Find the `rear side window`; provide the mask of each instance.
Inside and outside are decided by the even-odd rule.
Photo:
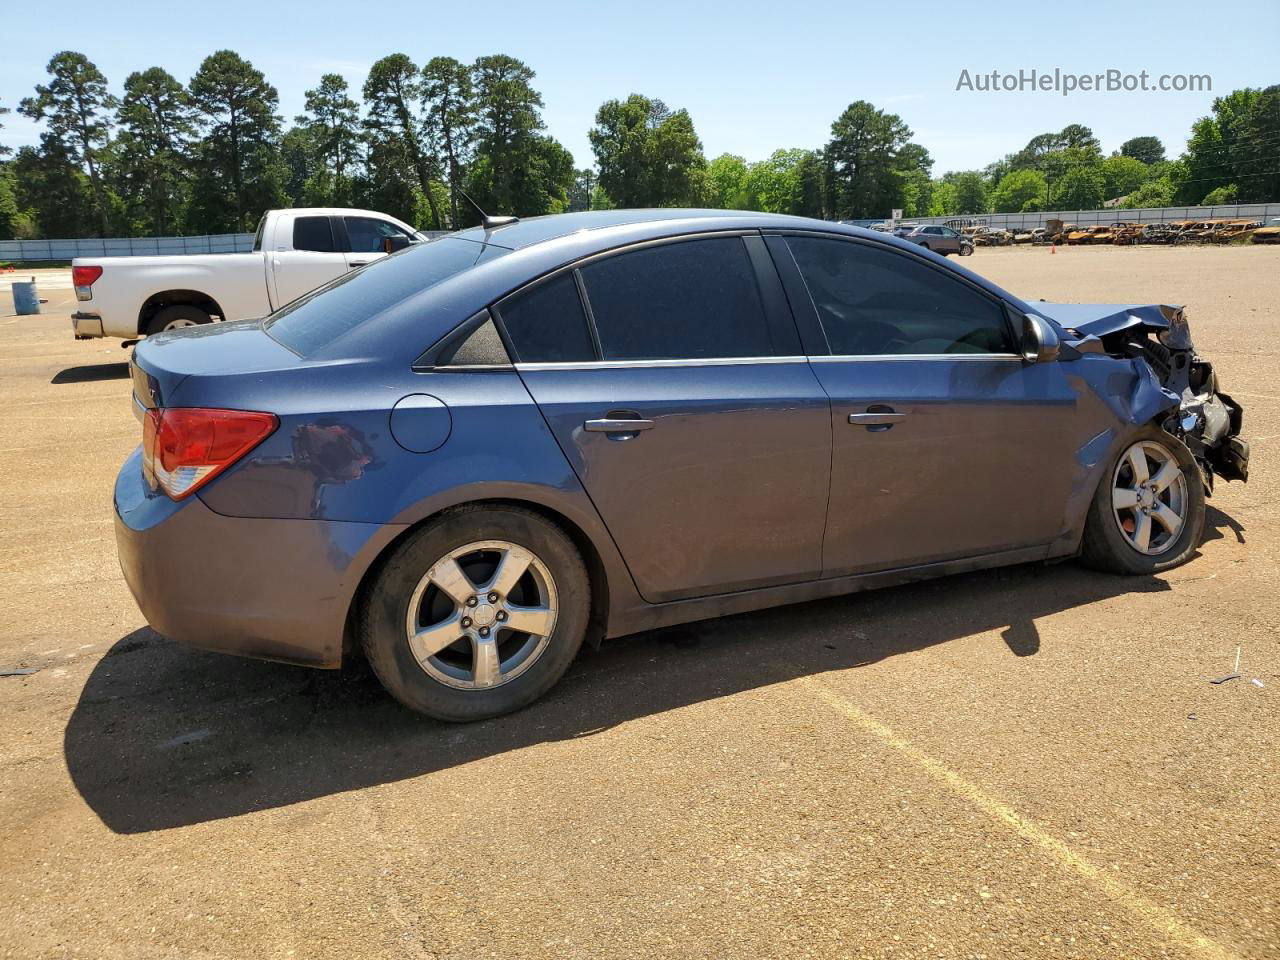
[[[337,252],[333,236],[329,216],[307,216],[294,218],[292,245],[295,250],[319,252]]]
[[[581,269],[604,360],[683,359],[777,356],[752,264],[741,237],[725,237],[670,243],[621,254],[589,264]]]
[[[822,238],[790,237],[788,243],[815,305],[833,355],[1010,353],[1014,350],[1002,304],[912,255],[869,244]]]
[[[578,289],[572,273],[564,273],[554,279],[537,285],[504,301],[498,311],[520,362],[570,362],[591,361],[596,359]]]
[[[265,328],[274,339],[304,357],[310,356],[351,330],[422,291],[488,260],[507,254],[507,249],[456,238],[443,238],[433,242],[418,244],[358,271],[351,271],[280,309],[267,320]]]

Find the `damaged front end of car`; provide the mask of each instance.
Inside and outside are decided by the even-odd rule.
[[[1141,380],[1137,389],[1156,388],[1162,396],[1151,395],[1143,406],[1152,412],[1151,420],[1188,447],[1200,468],[1207,496],[1212,493],[1215,476],[1227,481],[1248,479],[1249,444],[1241,438],[1243,407],[1221,389],[1212,364],[1196,353],[1183,308],[1169,305],[1113,306],[1041,303],[1035,304],[1060,322],[1074,340],[1068,342],[1081,353],[1104,353],[1144,365],[1149,376]]]

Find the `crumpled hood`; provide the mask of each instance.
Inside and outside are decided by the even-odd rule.
[[[1063,327],[1100,338],[1128,328],[1143,327],[1155,331],[1165,331],[1173,327],[1184,326],[1182,307],[1162,304],[1091,304],[1057,303],[1029,300],[1028,306],[1055,321]]]

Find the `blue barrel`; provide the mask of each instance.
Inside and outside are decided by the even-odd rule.
[[[40,305],[35,280],[28,282],[14,282],[11,287],[16,315],[32,315],[40,313]]]

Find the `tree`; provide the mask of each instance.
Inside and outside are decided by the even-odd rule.
[[[474,88],[470,69],[456,59],[441,56],[431,59],[422,69],[422,95],[425,111],[424,121],[428,139],[442,155],[446,169],[450,198],[451,226],[459,225],[459,196],[474,135],[475,113]]]
[[[1248,118],[1262,92],[1246,87],[1213,100],[1211,115],[1194,122],[1184,158],[1188,174],[1178,187],[1176,202],[1194,204],[1214,188],[1235,182],[1238,174],[1238,163],[1250,153],[1243,145],[1246,136]],[[1273,143],[1264,146],[1274,157]]]
[[[686,110],[670,111],[662,101],[632,93],[625,101],[610,100],[601,105],[596,114],[596,124],[588,134],[597,161],[601,184],[615,202],[623,207],[695,206],[700,201],[704,190],[707,164],[690,116]]]
[[[1121,205],[1122,208],[1130,209],[1172,206],[1175,189],[1174,185],[1165,177],[1148,180],[1127,195]]]
[[[798,215],[821,219],[826,219],[833,216],[833,206],[831,200],[831,178],[830,166],[823,151],[806,151],[797,166],[796,175],[799,185],[799,204],[793,212]]]
[[[1088,210],[1100,208],[1104,198],[1104,182],[1102,174],[1096,165],[1081,165],[1072,166],[1066,170],[1054,189],[1053,200],[1057,208],[1067,210]]]
[[[1026,212],[1041,209],[1047,193],[1047,184],[1043,173],[1032,169],[1013,170],[1002,177],[992,193],[992,204],[995,212],[1006,213]]]
[[[195,127],[194,116],[186,92],[180,82],[160,67],[152,67],[145,71],[130,74],[125,81],[125,94],[117,114],[117,124],[120,130],[115,145],[114,172],[128,217],[135,230],[151,235],[164,235],[175,232],[185,198],[187,157]]]
[[[435,157],[424,149],[420,134],[421,122],[416,111],[422,97],[421,73],[408,55],[397,53],[380,59],[371,68],[363,89],[369,115],[366,124],[371,136],[380,142],[382,158],[389,160],[394,156],[399,163],[407,164],[415,175],[418,189],[430,208],[431,227],[441,230],[443,222],[431,181],[438,178],[439,165]]]
[[[1235,183],[1225,186],[1219,187],[1210,192],[1200,201],[1201,205],[1207,206],[1233,204],[1238,202],[1239,189]]]
[[[901,206],[904,174],[916,166],[916,156],[902,157],[902,150],[911,139],[911,131],[899,116],[882,111],[865,101],[857,101],[849,106],[832,125],[832,135],[825,152],[831,171],[836,215],[844,219],[887,215],[892,208]]]
[[[11,153],[11,149],[7,146],[3,144],[0,144],[0,160]],[[10,113],[10,109],[0,104],[0,116]],[[0,122],[0,129],[3,129],[4,124]]]
[[[1102,160],[1100,166],[1104,182],[1104,195],[1106,199],[1118,198],[1129,194],[1150,177],[1150,170],[1148,166],[1134,157],[1119,155],[1113,155]]]
[[[1131,157],[1145,164],[1150,165],[1165,161],[1165,152],[1162,142],[1156,136],[1139,136],[1126,141],[1120,146],[1120,156]]]
[[[746,161],[743,157],[726,153],[715,158],[708,164],[705,178],[706,190],[705,202],[712,208],[723,209],[748,209],[749,203],[746,183],[748,170]]]
[[[358,104],[348,96],[348,84],[339,74],[323,74],[319,87],[305,92],[304,114],[295,118],[296,128],[304,134],[317,162],[317,169],[310,174],[308,191],[316,205],[350,206],[352,195],[350,169],[357,156],[359,147]]]
[[[106,78],[85,55],[70,50],[54,54],[46,68],[51,78],[48,84],[35,86],[35,96],[20,101],[19,112],[34,120],[45,121],[48,131],[41,137],[47,148],[88,169],[93,209],[100,236],[108,234],[107,203],[100,171],[100,155],[107,145],[110,133],[110,115],[117,105],[116,99],[108,92]],[[55,141],[61,149],[51,149]]]
[[[573,160],[560,144],[540,133],[544,125],[540,113],[542,98],[532,86],[534,71],[518,59],[503,54],[478,58],[472,68],[476,113],[475,132],[476,152],[468,179],[471,194],[487,212],[525,216],[550,212],[558,204],[567,204],[567,192],[573,181]]]
[[[234,229],[240,232],[248,231],[251,217],[283,202],[283,172],[278,151],[280,119],[276,112],[279,93],[251,63],[232,51],[223,49],[205,59],[189,85],[190,100],[203,117],[205,135],[198,148],[197,179],[193,201],[196,221],[208,230]]]
[[[954,187],[954,213],[959,215],[988,213],[989,208],[985,178],[979,171],[948,172],[943,179]]]
[[[569,204],[566,212],[577,212],[592,209],[592,195],[598,179],[594,170],[590,168],[575,171],[573,183],[569,191]]]
[[[1252,102],[1239,125],[1239,139],[1233,162],[1234,173],[1239,186],[1239,198],[1241,202],[1256,202],[1276,200],[1280,195],[1280,164],[1277,160],[1277,146],[1280,142],[1280,85],[1273,85],[1262,90]]]
[[[83,237],[93,230],[92,220],[85,215],[92,212],[91,189],[88,179],[75,156],[56,139],[48,139],[38,151],[29,147],[21,147],[10,165],[14,175],[14,201],[20,216],[25,211],[30,219],[29,226],[33,238]]]

